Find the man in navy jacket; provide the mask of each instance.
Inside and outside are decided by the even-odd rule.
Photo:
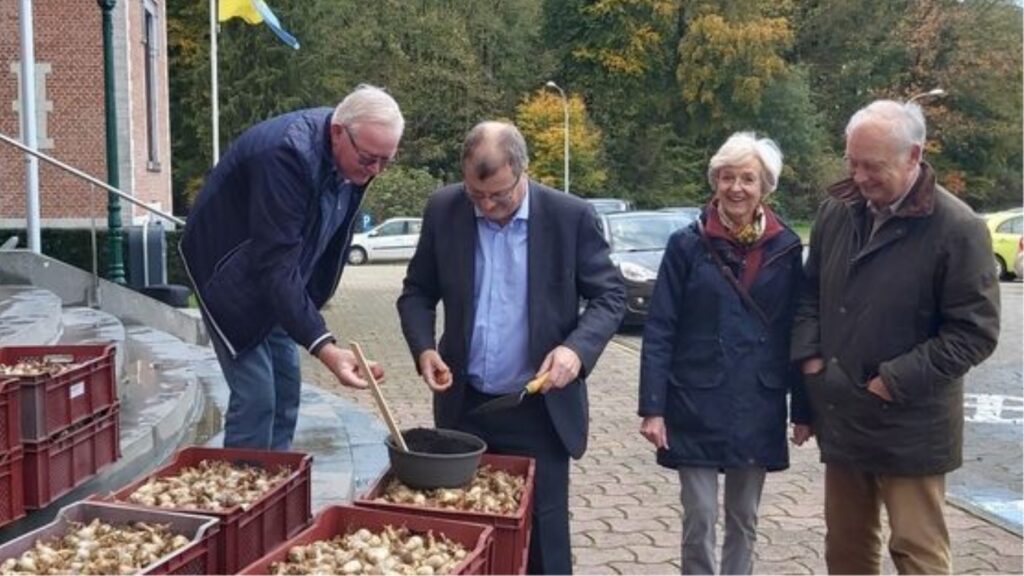
[[[394,160],[405,122],[394,98],[378,88],[362,84],[334,109],[322,108],[295,111],[261,122],[244,132],[210,173],[190,213],[180,247],[187,271],[196,290],[220,363],[231,392],[225,423],[225,447],[289,450],[296,424],[300,395],[299,361],[296,342],[314,355],[347,387],[366,387],[351,351],[338,347],[319,310],[337,290],[355,219],[367,184]]]
[[[514,125],[485,121],[472,129],[464,142],[462,160],[464,182],[437,190],[427,202],[420,241],[406,275],[403,292],[397,303],[404,335],[423,381],[434,391],[434,420],[440,427],[461,429],[482,436],[491,452],[528,456],[536,459],[536,485],[528,573],[569,574],[572,570],[568,509],[569,457],[580,458],[586,449],[589,422],[586,380],[624,315],[625,290],[591,208],[582,200],[532,181],[527,174],[528,155],[524,139]],[[547,372],[541,393],[529,396],[516,408],[481,416],[473,414],[473,409],[496,396],[521,390],[527,380]],[[437,302],[444,302],[444,333],[438,344],[434,334]],[[588,301],[581,315],[580,299]]]

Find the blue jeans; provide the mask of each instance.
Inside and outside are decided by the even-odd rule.
[[[290,450],[296,426],[300,401],[301,383],[298,351],[295,343],[280,326],[276,326],[266,339],[254,348],[233,359],[228,351],[213,337],[214,348],[230,391],[228,410],[225,419],[224,448],[246,448],[282,451]]]

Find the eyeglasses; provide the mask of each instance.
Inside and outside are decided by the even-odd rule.
[[[389,157],[370,154],[364,151],[356,142],[349,128],[346,126],[344,130],[351,144],[357,155],[357,162],[363,166],[370,166],[378,163],[381,169],[386,168],[396,160],[397,155]]]
[[[486,201],[504,205],[510,203],[522,177],[521,172],[512,185],[506,189],[495,192],[491,194],[485,194],[472,190],[468,184],[464,184],[465,189],[468,197],[475,203]]]

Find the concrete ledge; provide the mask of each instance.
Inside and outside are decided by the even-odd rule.
[[[187,343],[205,345],[210,342],[202,322],[197,316],[183,312],[125,287],[100,279],[98,289],[94,295],[94,279],[91,273],[46,256],[23,250],[0,251],[0,284],[29,284],[49,290],[57,295],[65,305],[90,306],[97,304],[100,309],[115,316],[125,323],[135,323],[148,326],[166,332]]]
[[[61,301],[58,296],[47,290],[27,285],[0,286],[0,345],[17,346],[50,344],[57,341],[61,334]]]
[[[66,344],[85,344],[114,343],[117,349],[115,359],[119,396],[123,400],[124,367],[126,362],[125,345],[125,329],[119,320],[111,314],[90,308],[80,307],[64,308],[61,318],[62,333],[58,342]]]

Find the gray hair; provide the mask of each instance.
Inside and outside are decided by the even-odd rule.
[[[332,124],[341,125],[349,127],[365,123],[382,125],[391,129],[399,136],[403,134],[405,122],[399,107],[394,98],[382,89],[368,84],[360,84],[356,89],[345,97],[336,107],[332,117]]]
[[[861,125],[867,123],[883,123],[904,150],[910,149],[913,145],[924,146],[926,137],[926,122],[920,106],[911,102],[904,103],[891,100],[877,100],[857,111],[846,125],[845,134],[847,138]]]
[[[485,121],[478,124],[471,129],[464,140],[461,158],[463,169],[467,171],[472,170],[478,179],[485,180],[506,165],[510,167],[514,176],[518,179],[527,168],[529,162],[527,146],[523,136],[516,126],[507,122]]]
[[[762,167],[762,180],[766,193],[772,192],[777,188],[779,175],[781,171],[783,155],[777,144],[769,138],[758,138],[754,132],[738,132],[731,135],[710,160],[708,171],[708,181],[714,190],[719,170],[724,167],[737,166],[752,158],[757,159]]]

